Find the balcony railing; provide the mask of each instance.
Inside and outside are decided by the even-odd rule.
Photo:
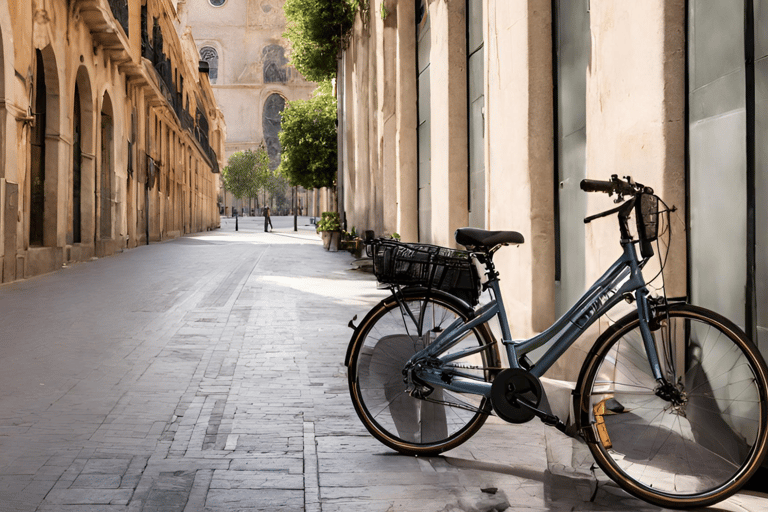
[[[128,37],[129,33],[129,15],[128,0],[108,0],[112,13],[115,18],[120,24]]]
[[[79,0],[77,3],[80,15],[91,33],[94,40],[94,45],[103,49],[114,63],[123,64],[131,61],[129,40],[128,35],[129,29],[128,0]]]
[[[178,91],[173,80],[173,69],[171,60],[164,52],[162,31],[157,18],[153,18],[150,41],[150,32],[146,7],[142,7],[141,18],[141,34],[142,56],[150,61],[159,79],[161,89],[169,107],[174,111],[179,120],[182,129],[190,132],[200,144],[204,153],[211,160],[212,172],[219,173],[218,158],[209,143],[209,128],[208,121],[203,111],[198,107],[194,118],[184,104],[184,96],[181,91]]]

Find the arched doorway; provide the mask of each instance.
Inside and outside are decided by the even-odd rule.
[[[0,28],[0,178],[6,178],[5,159],[6,151],[5,147],[6,135],[6,120],[7,112],[6,108],[5,81],[5,71],[4,52],[3,35],[2,28]],[[0,282],[2,282],[2,268],[0,268]]]
[[[29,166],[26,170],[26,177],[24,187],[24,199],[25,245],[30,248],[49,248],[60,247],[64,242],[64,231],[58,232],[59,177],[58,172],[59,156],[65,144],[61,138],[50,135],[61,133],[59,108],[60,108],[58,71],[55,55],[51,44],[41,49],[36,49],[32,65],[33,75],[29,86],[30,106],[34,119],[29,128]],[[51,251],[33,251],[34,253],[25,263],[25,271],[34,274],[55,269],[56,259],[55,253]]]
[[[77,73],[73,105],[73,149],[72,153],[73,163],[72,167],[73,171],[71,182],[71,203],[69,232],[73,244],[84,243],[89,246],[95,238],[96,215],[96,174],[93,121],[94,109],[94,97],[86,66],[81,66]],[[83,259],[91,256],[90,249],[83,248],[74,254],[75,259]]]
[[[112,179],[114,163],[114,152],[113,148],[114,128],[113,110],[109,94],[105,93],[103,97],[101,113],[101,127],[100,134],[101,148],[98,185],[99,225],[99,239],[104,240],[112,238]]]
[[[31,131],[30,199],[29,242],[29,246],[44,246],[44,241],[46,158],[46,124],[47,94],[45,80],[45,67],[41,50],[35,50],[35,71],[33,85],[33,101],[32,99],[34,121]]]
[[[73,149],[72,153],[73,157],[72,198],[72,243],[77,244],[81,243],[82,239],[82,217],[81,213],[82,205],[81,195],[82,183],[82,152],[81,139],[82,129],[80,99],[79,89],[76,84],[73,111]]]

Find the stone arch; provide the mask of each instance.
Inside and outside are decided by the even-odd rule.
[[[275,169],[279,165],[281,149],[278,136],[281,129],[281,114],[285,107],[286,103],[286,98],[278,93],[271,93],[267,98],[263,106],[262,119],[262,130],[264,141],[270,160],[270,168]]]

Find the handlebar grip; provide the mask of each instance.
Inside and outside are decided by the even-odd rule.
[[[608,181],[593,180],[587,179],[583,179],[580,184],[581,189],[586,192],[594,192],[613,193],[616,189],[616,184],[612,182]]]

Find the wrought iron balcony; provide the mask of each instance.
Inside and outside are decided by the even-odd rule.
[[[111,59],[119,63],[130,61],[128,33],[129,19],[128,0],[80,0],[76,5],[76,11],[87,25],[95,42],[109,54]]]
[[[129,15],[128,0],[108,0],[112,13],[115,18],[120,24],[123,28],[127,37],[129,34]]]

